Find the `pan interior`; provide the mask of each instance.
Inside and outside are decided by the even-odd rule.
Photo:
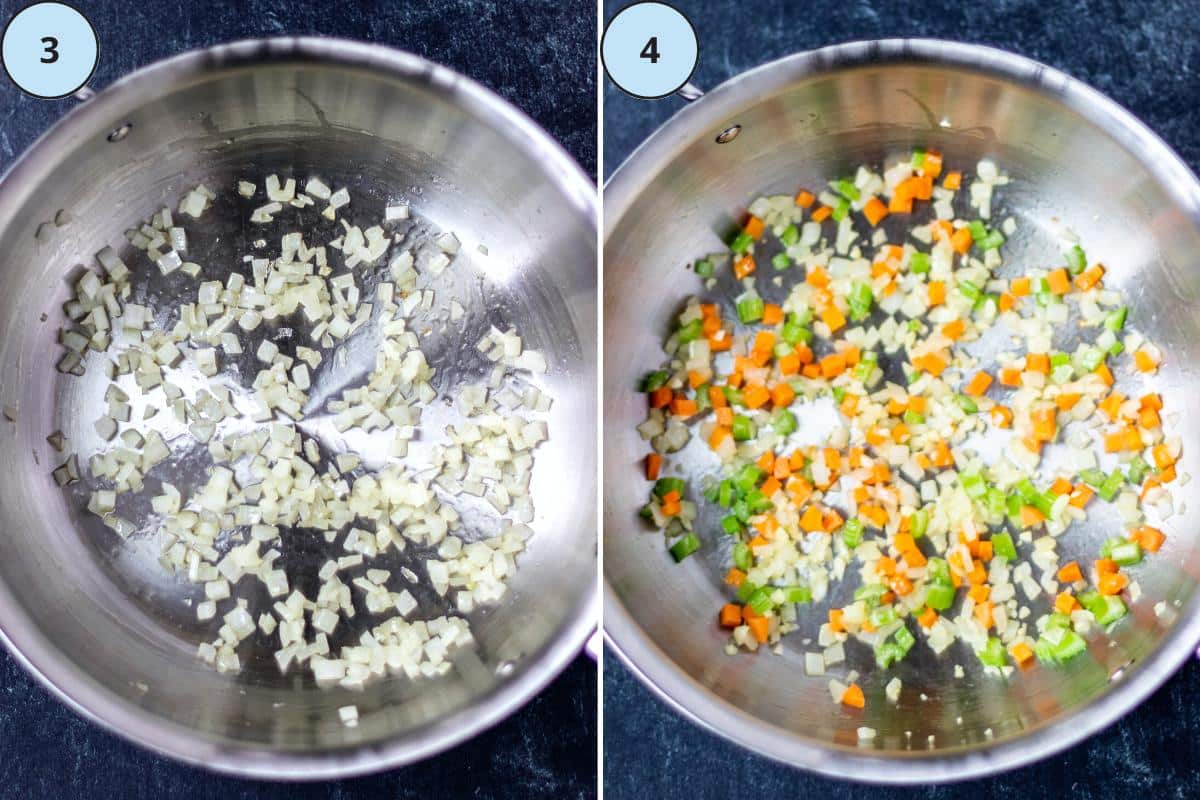
[[[390,740],[415,742],[470,720],[446,718],[524,676],[589,604],[595,563],[591,444],[594,430],[594,225],[589,209],[511,128],[499,128],[428,81],[395,79],[382,70],[282,60],[267,65],[215,70],[110,102],[107,113],[86,116],[18,168],[35,176],[25,197],[0,196],[0,293],[5,299],[0,354],[5,372],[4,401],[17,415],[0,433],[6,457],[0,467],[0,582],[12,600],[4,627],[19,648],[24,636],[47,643],[75,678],[168,722],[171,732],[188,730],[217,745],[299,753],[336,751]],[[531,380],[555,399],[547,418],[552,438],[538,451],[533,480],[534,534],[502,605],[468,614],[478,646],[460,651],[450,676],[421,682],[389,677],[361,692],[319,689],[295,667],[282,677],[270,659],[278,641],[259,632],[241,646],[243,669],[238,676],[221,676],[195,659],[198,643],[213,640],[220,621],[197,623],[194,610],[204,588],[166,574],[158,564],[159,538],[141,533],[124,542],[85,509],[90,480],[60,491],[49,477],[62,458],[45,441],[50,431],[63,430],[82,463],[103,444],[91,425],[104,411],[105,377],[95,368],[80,378],[55,373],[57,331],[72,275],[104,245],[112,245],[135,271],[135,297],[162,314],[194,299],[198,281],[177,272],[165,277],[122,235],[202,181],[219,195],[202,219],[185,224],[206,280],[225,280],[232,270],[248,274],[243,254],[277,254],[283,233],[304,229],[307,240],[329,241],[341,226],[318,218],[321,207],[284,211],[269,226],[249,224],[249,209],[265,203],[261,186],[271,172],[303,182],[311,174],[352,195],[341,217],[364,228],[382,221],[385,204],[411,204],[406,245],[425,250],[435,232],[452,230],[462,242],[461,254],[443,276],[420,279],[437,294],[432,310],[416,313],[411,323],[436,374],[440,399],[427,410],[407,463],[418,469],[452,417],[451,402],[461,388],[486,380],[489,367],[474,347],[491,325],[514,325],[528,346],[545,352],[550,372]],[[338,435],[320,401],[363,383],[375,360],[381,333],[374,322],[346,341],[344,363],[329,351],[314,378],[302,432],[320,442],[323,461],[349,448],[379,466],[391,435]],[[244,337],[245,354],[223,363],[222,380],[248,387],[258,369],[253,350],[264,337],[275,339],[285,353],[308,340],[282,320]],[[312,531],[284,532],[284,567],[311,575],[314,582],[331,549]],[[405,565],[420,575],[418,617],[429,618],[451,610],[423,578],[428,549],[411,548],[370,565],[395,572]],[[208,461],[204,447],[180,438],[157,477],[191,489]],[[496,533],[499,518],[485,503],[446,497],[462,512],[467,540]],[[125,517],[153,529],[148,500],[125,507]],[[387,269],[356,269],[365,300]],[[260,610],[269,605],[261,585],[249,580],[238,589]],[[361,721],[353,730],[339,723],[337,708],[357,704]],[[260,186],[254,203],[236,197],[239,178]],[[467,309],[461,321],[448,321],[444,310],[453,298]],[[63,209],[69,223],[41,226]]]
[[[1020,229],[1006,246],[1003,276],[1060,263],[1055,224],[1060,220],[1079,234],[1088,255],[1106,266],[1105,284],[1124,292],[1133,324],[1163,348],[1168,360],[1153,383],[1179,417],[1174,430],[1184,441],[1183,473],[1196,473],[1199,402],[1191,372],[1200,350],[1200,318],[1191,311],[1200,295],[1194,189],[1164,181],[1162,175],[1190,175],[1173,164],[1158,164],[1052,95],[979,70],[900,59],[900,63],[857,65],[801,77],[734,81],[702,100],[730,112],[709,115],[703,130],[674,125],[633,158],[609,186],[636,187],[623,208],[608,207],[605,253],[605,570],[611,604],[627,621],[609,626],[617,647],[670,697],[706,698],[684,705],[746,746],[825,770],[837,769],[810,749],[849,748],[860,754],[912,758],[991,746],[1064,718],[1114,690],[1169,638],[1195,601],[1197,513],[1186,488],[1175,488],[1177,513],[1163,524],[1170,544],[1132,571],[1143,591],[1130,616],[1110,634],[1091,635],[1090,654],[1059,668],[1034,667],[1004,679],[983,674],[977,659],[958,643],[939,659],[923,644],[887,674],[876,669],[868,647],[847,645],[848,660],[837,676],[856,669],[869,701],[860,714],[832,702],[825,677],[806,677],[803,653],[814,650],[826,605],[802,614],[802,629],[784,638],[781,653],[724,655],[726,635],[714,622],[728,595],[729,538],[720,535],[719,515],[700,498],[702,551],[676,567],[659,536],[636,517],[649,489],[639,468],[648,448],[633,428],[646,414],[645,396],[637,392],[639,377],[662,361],[662,346],[688,294],[705,292],[687,266],[697,257],[724,250],[754,197],[823,188],[828,180],[851,175],[856,165],[890,163],[919,147],[942,151],[947,168],[973,172],[980,158],[993,158],[1013,181],[998,191],[996,221],[1012,214]],[[1098,502],[1085,525],[1076,525],[1058,541],[1061,560],[1090,564],[1104,539],[1120,532],[1119,519]],[[669,462],[693,487],[718,468],[702,442]],[[722,298],[725,316],[732,314],[733,281],[727,277],[708,297]],[[787,296],[760,268],[759,290],[770,303]],[[894,676],[904,683],[899,703],[885,702],[883,687]],[[854,569],[832,602],[842,606],[858,580]],[[718,145],[715,135],[734,123],[742,126],[736,141]],[[878,731],[872,743],[858,744],[860,725]],[[727,704],[719,715],[702,705],[715,699]],[[882,766],[876,780],[895,780]],[[802,431],[808,417],[797,408]]]

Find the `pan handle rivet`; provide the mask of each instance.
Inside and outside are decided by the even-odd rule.
[[[132,126],[131,124],[127,123],[122,125],[108,134],[107,140],[114,143],[123,140],[128,134]]]
[[[717,136],[715,141],[719,144],[724,144],[733,141],[739,134],[741,130],[741,125],[736,124],[724,130]]]

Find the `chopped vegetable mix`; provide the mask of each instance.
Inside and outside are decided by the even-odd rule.
[[[1135,567],[1167,538],[1146,522],[1169,518],[1182,444],[1162,415],[1163,399],[1146,384],[1162,363],[1162,352],[1129,325],[1133,315],[1069,231],[1047,269],[1006,265],[1001,252],[1016,230],[1016,220],[993,221],[994,191],[1009,181],[991,161],[980,162],[970,182],[960,170],[942,176],[942,156],[923,149],[877,173],[864,166],[820,192],[756,199],[745,227],[732,240],[733,261],[718,254],[695,262],[710,291],[717,286],[705,264],[732,262],[737,297],[689,300],[667,345],[668,361],[642,380],[651,410],[638,430],[659,455],[670,456],[698,435],[726,477],[701,480],[703,499],[726,510],[714,537],[696,529],[697,511],[681,478],[658,478],[644,515],[671,537],[675,561],[731,536],[730,603],[718,610],[719,624],[730,631],[729,653],[775,645],[807,615],[829,615],[805,664],[812,675],[844,660],[844,642],[868,645],[881,671],[903,660],[920,640],[939,655],[959,641],[984,667],[1005,673],[1034,661],[1056,665],[1085,653],[1093,630],[1119,623],[1139,596]],[[1059,563],[1058,540],[1099,501],[1113,506],[1101,513],[1120,528],[1088,565]],[[819,446],[791,441],[823,401],[833,404],[838,420]],[[818,610],[834,583],[853,571],[862,582],[849,605]],[[972,344],[998,325],[1010,342],[991,362],[979,361]],[[862,707],[863,689],[832,681],[835,702]],[[1054,332],[1068,324],[1078,328],[1078,343],[1062,351]],[[737,264],[752,255],[774,266],[768,278]],[[998,437],[1003,452],[983,456],[978,442]],[[1044,459],[1051,448],[1066,457]]]

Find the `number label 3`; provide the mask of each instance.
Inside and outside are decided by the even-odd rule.
[[[44,53],[39,62],[48,64],[57,62],[59,58],[58,47],[58,39],[50,36],[41,37],[41,43],[45,46]]]

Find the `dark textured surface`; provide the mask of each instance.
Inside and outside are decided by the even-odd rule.
[[[79,719],[28,677],[5,652],[0,651],[0,798],[221,798],[542,798],[595,797],[597,688],[594,664],[582,656],[533,701],[499,726],[442,756],[402,770],[351,781],[294,786],[234,780],[185,767],[147,753]],[[196,47],[253,36],[285,34],[324,34],[379,42],[409,50],[463,72],[498,92],[540,122],[593,175],[596,168],[595,79],[595,11],[549,0],[523,0],[517,3],[456,1],[387,3],[299,0],[198,3],[181,0],[123,0],[108,3],[77,1],[76,5],[90,18],[100,38],[100,64],[90,85],[97,89],[140,65]],[[0,172],[74,103],[70,100],[50,101],[27,98],[0,75]],[[24,4],[0,0],[0,26]]]
[[[1200,62],[1200,4],[1175,1],[1008,0],[1001,2],[849,2],[822,6],[753,0],[737,3],[672,1],[691,18],[700,40],[700,63],[692,81],[705,90],[748,68],[805,49],[851,40],[897,36],[923,36],[971,41],[1005,48],[1050,64],[1098,88],[1142,118],[1195,168],[1200,167],[1200,104],[1196,103]],[[919,796],[935,798],[1187,798],[1200,796],[1200,719],[1200,665],[1191,662],[1144,705],[1107,730],[1059,756],[993,779],[925,790],[873,789],[821,778],[764,760],[682,719],[653,696],[610,653],[605,666],[605,781],[607,798],[755,797],[892,798]],[[640,101],[624,95],[605,80],[605,174],[609,176],[631,151],[684,103],[680,100]],[[608,5],[609,16],[625,3]]]

